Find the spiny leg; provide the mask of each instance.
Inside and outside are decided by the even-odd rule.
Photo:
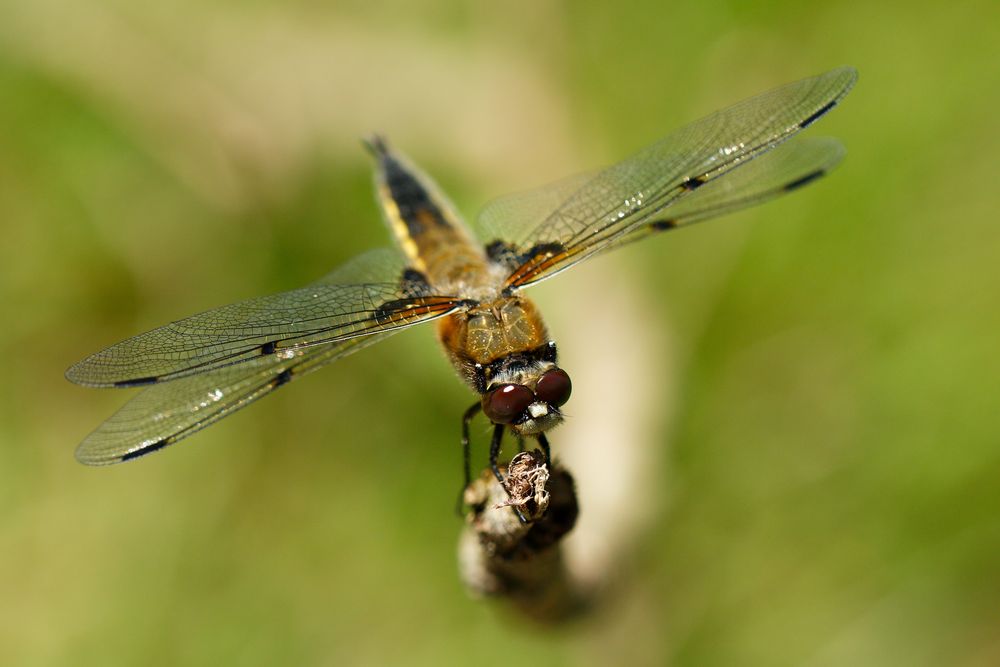
[[[456,510],[460,517],[463,513],[465,489],[471,484],[470,455],[470,422],[477,415],[481,409],[481,403],[477,401],[465,411],[462,421],[462,439],[463,459],[464,467],[463,471],[464,477],[464,484],[458,495]]]
[[[464,486],[466,487],[471,483],[470,456],[470,437],[469,433],[471,420],[481,411],[481,403],[478,401],[467,409],[463,416],[462,427],[462,442],[464,470]]]
[[[504,476],[499,472],[498,459],[501,449],[503,436],[505,427],[501,424],[495,424],[489,455],[489,460],[490,466],[496,478],[505,489]]]

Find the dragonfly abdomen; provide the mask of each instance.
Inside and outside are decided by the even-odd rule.
[[[413,268],[426,275],[430,284],[436,287],[453,287],[460,282],[467,284],[470,278],[481,275],[485,281],[488,265],[484,250],[476,244],[450,203],[428,177],[387,146],[383,140],[375,138],[369,144],[376,158],[376,181],[380,205],[393,236]]]

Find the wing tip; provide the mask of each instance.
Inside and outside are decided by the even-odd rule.
[[[819,76],[820,79],[828,80],[833,79],[840,81],[840,85],[834,94],[832,98],[799,123],[799,129],[805,129],[838,105],[841,100],[847,95],[856,83],[858,76],[858,70],[852,66],[844,65]]]
[[[92,381],[87,378],[87,375],[84,371],[87,361],[86,359],[70,366],[64,373],[65,379],[72,383],[83,386],[94,386]]]
[[[841,81],[840,91],[836,94],[835,101],[839,102],[842,99],[852,90],[859,77],[859,71],[854,66],[848,65],[842,65],[828,73]]]
[[[114,464],[121,461],[121,457],[118,456],[110,457],[106,455],[99,455],[90,451],[86,440],[78,446],[75,452],[75,459],[81,464],[91,467],[102,467]]]

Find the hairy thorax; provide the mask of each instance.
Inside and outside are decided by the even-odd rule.
[[[539,313],[531,300],[519,296],[502,296],[477,304],[466,311],[457,313],[442,319],[439,325],[439,337],[456,369],[475,388],[476,365],[487,366],[501,359],[535,350],[548,342],[546,329]]]

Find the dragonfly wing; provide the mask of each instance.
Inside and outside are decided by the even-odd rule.
[[[344,341],[393,331],[443,316],[462,306],[463,301],[455,296],[434,294],[418,273],[403,270],[401,259],[389,261],[386,253],[368,253],[309,287],[231,304],[180,320],[118,343],[79,362],[67,371],[67,378],[79,384],[97,387],[127,387],[154,384],[261,360],[292,358],[300,351],[315,347],[330,346],[337,348]],[[366,282],[349,282],[359,275],[365,275]]]
[[[83,440],[75,455],[80,462],[90,465],[104,465],[127,461],[164,448],[206,427],[268,394],[292,380],[391,334],[393,329],[372,335],[347,339],[320,347],[298,350],[289,359],[271,355],[240,364],[147,387]]]
[[[622,235],[613,247],[643,238],[649,235],[730,213],[759,204],[808,184],[828,173],[842,160],[847,151],[837,139],[822,137],[818,138],[796,138],[744,164],[726,178],[712,181],[691,194],[664,208],[641,225]]]
[[[557,184],[552,192],[537,191],[519,199],[500,199],[486,208],[480,217],[491,236],[484,237],[488,247],[503,248],[504,261],[513,267],[505,286],[511,289],[537,283],[601,251],[619,245],[621,240],[658,214],[770,150],[808,126],[831,109],[848,93],[858,76],[854,68],[844,67],[758,95],[686,126],[622,162],[590,176]],[[539,222],[528,227],[522,221],[526,219]],[[520,220],[511,217],[513,211],[522,216]],[[529,203],[538,207],[527,212]]]
[[[476,218],[475,229],[477,238],[488,241],[501,239],[514,245],[524,246],[540,226],[562,205],[575,195],[598,175],[598,170],[574,175],[525,191],[505,195],[489,201]]]

